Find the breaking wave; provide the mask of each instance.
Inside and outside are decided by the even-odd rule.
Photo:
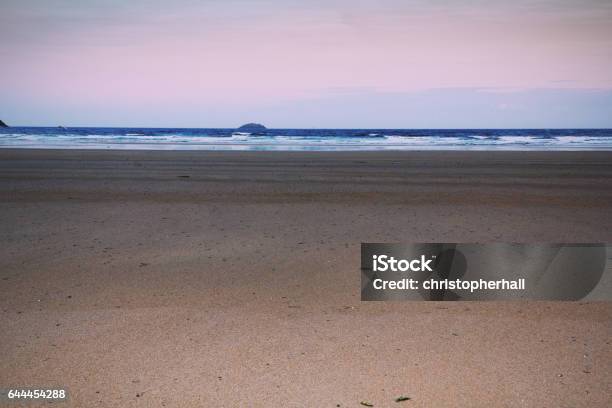
[[[478,130],[462,129],[458,130],[344,129],[270,129],[265,134],[252,135],[246,132],[236,132],[231,129],[190,129],[104,128],[62,128],[12,127],[0,130],[0,147],[27,148],[131,149],[164,150],[309,150],[327,151],[342,150],[612,150],[612,130],[608,129],[508,130]]]

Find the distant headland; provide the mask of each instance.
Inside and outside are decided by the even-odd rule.
[[[0,121],[0,126],[1,128],[5,128],[9,127],[8,125],[1,120]]]

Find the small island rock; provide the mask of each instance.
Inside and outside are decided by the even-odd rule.
[[[255,133],[265,133],[267,129],[266,127],[260,124],[256,123],[250,123],[243,125],[236,129],[238,132]]]

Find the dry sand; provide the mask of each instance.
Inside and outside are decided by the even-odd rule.
[[[382,407],[612,407],[612,302],[429,302],[360,302],[359,246],[361,242],[587,242],[612,241],[612,152],[527,152],[282,153],[0,150],[0,386],[66,386],[71,394],[70,407],[358,407],[361,400]],[[400,395],[411,397],[411,401],[393,402]]]

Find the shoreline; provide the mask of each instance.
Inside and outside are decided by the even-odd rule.
[[[266,152],[277,153],[373,153],[378,152],[385,153],[466,152],[507,152],[511,153],[530,152],[540,153],[557,152],[612,152],[612,146],[597,148],[590,146],[582,147],[571,147],[541,146],[518,148],[514,147],[505,147],[500,145],[480,146],[465,145],[448,147],[438,146],[427,148],[420,146],[416,148],[409,146],[401,148],[391,145],[384,145],[369,147],[363,147],[357,143],[353,145],[340,144],[336,145],[331,144],[320,146],[307,145],[301,146],[276,144],[272,145],[208,144],[204,143],[200,144],[179,145],[169,143],[145,144],[110,143],[97,147],[67,146],[46,146],[38,145],[34,146],[0,145],[0,150],[35,150],[68,151],[134,151],[154,152],[158,151],[169,152],[209,152],[262,153]],[[293,148],[282,148],[287,145]]]
[[[283,146],[296,146],[279,144],[273,145],[233,145],[198,144],[180,145],[168,143],[146,144],[111,143],[97,147],[67,146],[18,146],[0,145],[0,150],[49,150],[72,151],[138,151],[153,152],[157,151],[172,152],[230,152],[243,153],[247,152],[256,153],[268,152],[279,153],[372,153],[376,152],[391,153],[462,152],[516,152],[534,152],[538,153],[557,152],[612,152],[612,146],[603,148],[583,147],[568,147],[542,146],[520,148],[512,147],[504,147],[499,145],[483,146],[471,146],[467,145],[448,147],[438,146],[427,148],[420,146],[416,148],[411,147],[397,148],[392,145],[363,148],[359,144],[349,145],[327,145],[319,147],[311,145],[304,145],[308,148],[283,148]],[[338,147],[331,150],[330,147]],[[117,147],[123,145],[127,147]]]

